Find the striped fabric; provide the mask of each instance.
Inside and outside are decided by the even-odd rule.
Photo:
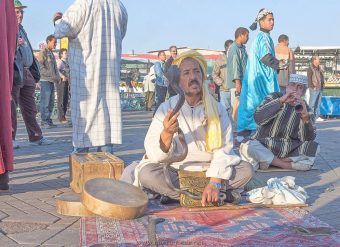
[[[272,93],[267,96],[255,111],[254,118],[257,125],[257,131],[252,137],[252,139],[256,139],[272,152],[276,156],[280,158],[289,157],[293,157],[303,155],[315,157],[318,145],[315,141],[316,135],[315,128],[313,125],[314,121],[312,113],[308,106],[308,112],[310,113],[311,119],[308,123],[304,123],[301,118],[301,114],[296,112],[293,106],[286,103],[282,107],[278,99],[283,95],[280,93]]]
[[[64,15],[60,23],[55,26],[55,34],[56,38],[69,37],[69,60],[71,79],[71,90],[72,94],[71,101],[71,109],[73,129],[73,146],[79,148],[85,147],[100,146],[116,143],[118,144],[122,142],[121,129],[121,112],[119,90],[121,57],[122,47],[122,40],[125,35],[127,22],[127,14],[126,10],[119,0],[76,0],[69,8]]]

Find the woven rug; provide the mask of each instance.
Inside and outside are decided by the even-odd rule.
[[[165,221],[156,225],[157,246],[277,246],[324,246],[331,247],[340,246],[340,233],[331,228],[304,210],[299,208],[265,208],[230,210],[225,210],[190,212],[184,208],[178,208],[177,205],[167,206],[158,205],[152,201],[146,215],[139,219],[122,221],[118,221],[100,217],[88,217],[82,218],[80,230],[81,242],[81,246],[89,246],[102,243],[112,243],[116,246],[149,246],[147,230],[148,221],[149,217],[159,218],[163,218]],[[329,233],[307,235],[295,229],[300,226],[307,228],[323,227],[328,229]]]

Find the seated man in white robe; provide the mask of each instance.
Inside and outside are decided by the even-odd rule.
[[[255,169],[267,169],[271,165],[285,169],[304,170],[309,170],[313,167],[316,155],[319,151],[319,144],[314,141],[316,136],[313,113],[305,101],[301,97],[305,94],[307,83],[307,77],[302,75],[291,74],[286,90],[286,94],[278,93],[269,94],[257,108],[254,115],[255,122],[257,123],[257,131],[250,139],[240,145],[240,151],[241,157],[251,163]]]
[[[195,51],[186,51],[179,56],[172,62],[179,67],[179,85],[185,94],[185,101],[179,112],[172,117],[171,113],[179,99],[179,95],[174,96],[160,105],[153,119],[146,136],[144,143],[146,154],[141,162],[136,167],[128,166],[123,173],[122,180],[142,187],[172,199],[178,200],[180,194],[167,185],[163,170],[164,164],[171,163],[170,178],[175,186],[179,188],[177,170],[182,169],[192,171],[206,171],[206,177],[211,178],[209,183],[204,189],[201,202],[203,207],[211,202],[218,202],[222,181],[226,188],[228,199],[228,193],[232,194],[232,191],[244,187],[253,176],[253,167],[247,162],[243,161],[234,153],[233,148],[232,126],[229,119],[227,110],[210,95],[208,88],[203,82],[206,77],[206,62],[201,54]],[[179,140],[178,133],[179,128],[184,132],[185,140],[188,146],[188,154],[183,161],[172,163],[174,156],[183,153],[183,147]]]

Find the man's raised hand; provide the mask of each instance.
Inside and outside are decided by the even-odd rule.
[[[53,17],[53,21],[54,25],[57,24],[59,23],[57,21],[61,19],[62,19],[63,14],[60,12],[56,12]]]
[[[170,109],[167,113],[164,120],[163,121],[163,127],[165,132],[172,135],[178,132],[179,125],[177,119],[179,115],[179,112],[178,112],[171,117],[172,113],[173,113],[173,109]]]
[[[293,105],[291,104],[295,104],[298,99],[297,100],[296,92],[287,90],[285,96],[284,94],[281,98],[280,96],[280,103],[282,104],[287,103]]]

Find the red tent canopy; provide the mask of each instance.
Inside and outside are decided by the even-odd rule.
[[[126,54],[122,54],[122,59],[135,60],[140,60],[142,59],[147,60],[156,61],[158,60],[158,56],[153,54],[140,54],[136,55]],[[204,55],[205,59],[211,60],[215,60],[219,58],[221,56],[219,55]]]

